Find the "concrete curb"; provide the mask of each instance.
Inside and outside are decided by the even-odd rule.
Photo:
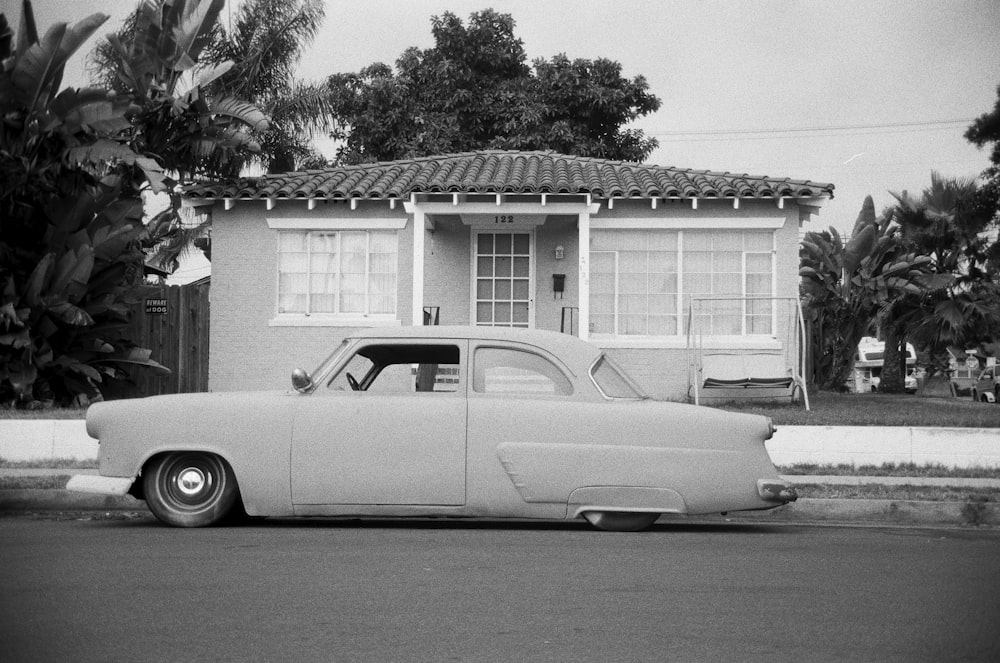
[[[0,489],[0,513],[31,511],[78,511],[101,510],[137,510],[148,511],[146,503],[128,495],[121,497],[83,493],[61,489]]]

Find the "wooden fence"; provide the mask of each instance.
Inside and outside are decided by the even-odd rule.
[[[209,331],[210,308],[209,299],[210,282],[205,280],[181,286],[162,286],[153,290],[132,309],[127,336],[140,347],[152,350],[151,358],[171,370],[171,375],[158,375],[152,370],[137,366],[129,370],[130,379],[135,384],[113,390],[112,398],[138,397],[165,394],[208,391]]]

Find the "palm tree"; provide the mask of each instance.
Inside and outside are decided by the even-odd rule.
[[[818,348],[815,353],[817,380],[821,389],[842,391],[853,367],[856,348],[861,338],[870,332],[880,310],[889,302],[908,293],[916,294],[924,290],[920,280],[927,272],[929,258],[907,251],[901,240],[899,227],[888,214],[876,219],[870,195],[865,202],[854,227],[851,239],[845,243],[836,230],[806,233],[800,248],[800,284],[804,313],[812,328],[819,330]]]
[[[332,126],[331,106],[326,86],[306,83],[294,78],[294,70],[306,47],[312,42],[324,18],[323,0],[247,0],[240,5],[234,20],[227,29],[214,19],[198,40],[197,70],[201,72],[203,88],[208,98],[246,100],[267,115],[268,124],[256,126],[243,151],[227,153],[224,161],[206,163],[193,158],[189,164],[201,168],[200,175],[231,177],[253,164],[269,172],[285,172],[298,168],[325,165],[325,160],[312,145],[314,132],[329,130]],[[178,194],[168,209],[155,216],[150,224],[162,229],[160,242],[151,262],[168,271],[175,271],[182,256],[196,247],[211,259],[211,220],[181,208]],[[91,75],[123,94],[129,91],[127,72],[114,46],[114,38],[98,46],[91,55]],[[147,22],[143,17],[143,2],[137,12],[127,19],[115,39],[129,39]],[[222,0],[208,0],[215,18],[222,7]],[[172,166],[183,173],[189,163],[176,159]]]
[[[924,280],[926,288],[922,295],[898,299],[883,314],[886,354],[881,387],[885,391],[902,390],[903,380],[901,350],[908,338],[943,364],[948,346],[964,346],[995,340],[1000,326],[1000,288],[990,273],[990,240],[985,232],[993,221],[993,211],[978,204],[979,187],[973,178],[946,178],[932,171],[930,184],[917,199],[906,192],[892,194],[897,201],[892,216],[900,226],[903,240],[910,250],[929,257],[933,277]]]
[[[295,70],[306,47],[312,43],[325,15],[323,0],[244,0],[229,28],[219,28],[206,53],[206,60],[212,64],[231,60],[235,65],[216,81],[213,88],[216,92],[252,101],[272,118],[269,130],[260,135],[261,149],[256,161],[269,173],[289,172],[305,165],[326,162],[311,144],[314,133],[327,131],[333,127],[332,105],[327,85],[303,82],[295,77]]]

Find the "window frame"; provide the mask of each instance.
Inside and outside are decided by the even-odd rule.
[[[619,308],[621,270],[620,261],[622,250],[614,249],[591,249],[589,254],[602,253],[611,254],[615,265],[613,275],[614,287],[612,311],[612,334],[591,331],[590,338],[598,343],[636,343],[666,341],[674,341],[685,338],[689,303],[692,296],[708,296],[701,294],[693,295],[685,291],[685,233],[709,230],[737,234],[744,238],[747,233],[766,233],[770,235],[770,251],[750,250],[743,246],[740,250],[740,294],[732,297],[742,299],[740,314],[740,333],[705,335],[718,339],[735,339],[745,342],[754,342],[777,338],[777,307],[771,306],[770,334],[748,334],[748,322],[747,297],[756,297],[762,299],[777,298],[777,227],[771,226],[723,227],[710,229],[702,227],[671,227],[629,226],[616,224],[591,228],[591,236],[596,232],[611,232],[624,229],[648,231],[668,231],[676,234],[676,289],[669,294],[676,298],[676,310],[668,314],[676,320],[675,334],[662,335],[621,333],[621,314]],[[770,255],[770,279],[768,295],[748,294],[749,273],[747,267],[748,255]],[[592,298],[589,309],[591,315],[596,314]],[[589,263],[591,271],[595,262],[592,257]],[[597,315],[608,315],[605,311]]]
[[[350,351],[338,360],[337,366],[324,375],[321,384],[325,393],[351,393],[361,395],[369,393],[369,389],[377,382],[387,368],[398,366],[409,366],[414,372],[421,363],[412,361],[413,357],[397,361],[381,361],[379,355],[391,355],[394,349],[400,353],[415,353],[418,348],[441,351],[453,349],[457,355],[457,363],[447,365],[456,367],[453,381],[454,389],[434,390],[377,390],[370,392],[373,397],[384,396],[409,396],[426,397],[432,393],[435,397],[465,397],[466,387],[466,365],[468,361],[467,345],[460,340],[438,339],[407,339],[387,342],[376,338],[353,344]],[[371,363],[365,374],[355,376],[361,389],[355,392],[342,390],[336,384],[357,357],[361,357]],[[429,365],[434,362],[422,362]]]
[[[469,324],[475,326],[510,328],[535,328],[536,251],[536,234],[534,225],[527,226],[515,223],[509,226],[501,227],[478,225],[471,225],[470,230],[470,289]],[[512,237],[517,234],[526,234],[528,238],[528,319],[526,324],[497,324],[496,321],[478,323],[478,304],[482,301],[488,301],[494,304],[507,301],[494,298],[486,300],[480,300],[478,294],[478,280],[489,278],[492,283],[491,287],[495,287],[497,277],[495,274],[488,277],[479,274],[478,265],[479,258],[489,256],[479,253],[479,237],[484,234],[508,234]],[[497,254],[489,254],[495,259]],[[511,298],[510,302],[519,301]],[[519,257],[512,253],[512,257]],[[511,279],[517,278],[512,275]]]
[[[404,218],[368,219],[351,220],[347,219],[298,219],[280,218],[267,220],[268,227],[275,231],[274,310],[268,326],[399,326],[400,286],[400,232],[408,221]],[[308,263],[311,253],[307,253],[307,284],[306,293],[307,303],[305,311],[280,312],[281,245],[282,233],[306,234],[309,244],[314,233],[338,234],[337,242],[341,241],[343,232],[365,232],[365,312],[314,312],[309,310],[311,267]],[[370,313],[370,309],[371,249],[371,232],[393,231],[395,241],[395,284],[393,294],[394,304],[392,313]],[[339,308],[340,302],[337,296],[334,303]]]

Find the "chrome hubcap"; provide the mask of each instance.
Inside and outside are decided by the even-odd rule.
[[[177,482],[178,489],[186,496],[193,496],[203,491],[206,485],[207,481],[205,473],[200,469],[193,467],[189,467],[179,472]]]

